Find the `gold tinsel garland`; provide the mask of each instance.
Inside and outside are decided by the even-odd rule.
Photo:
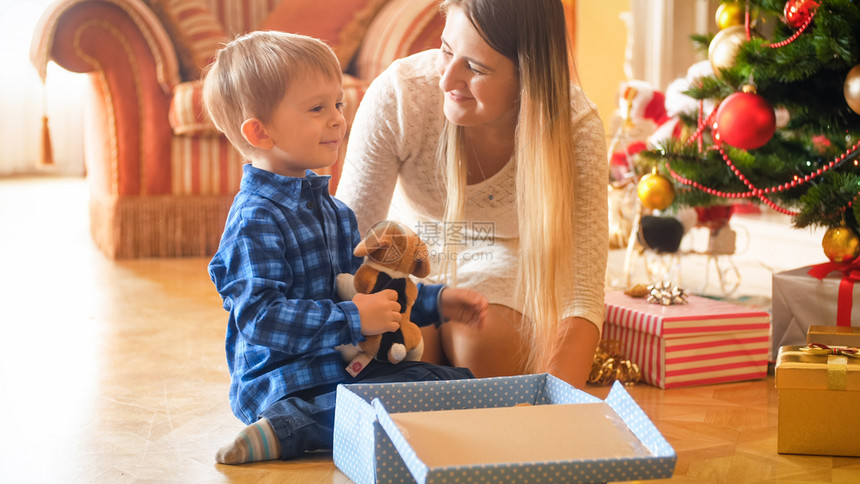
[[[619,341],[613,340],[601,340],[595,353],[591,371],[588,378],[588,383],[600,385],[606,385],[618,381],[622,383],[626,386],[632,386],[640,380],[641,374],[638,365],[625,358],[621,350]]]

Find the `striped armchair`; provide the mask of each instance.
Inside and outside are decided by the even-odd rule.
[[[395,59],[438,45],[442,27],[437,0],[56,0],[43,15],[32,39],[31,58],[44,79],[49,59],[71,71],[89,74],[92,89],[85,119],[85,156],[90,195],[91,234],[97,246],[110,258],[209,256],[215,252],[229,207],[239,185],[244,161],[212,124],[201,104],[201,72],[221,43],[250,30],[283,30],[315,36],[330,42],[344,67],[346,118],[349,126],[368,83]],[[332,192],[336,186],[346,143],[337,164],[330,169]]]

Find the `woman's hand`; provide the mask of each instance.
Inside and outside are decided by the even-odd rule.
[[[487,314],[488,302],[485,296],[476,291],[470,289],[446,287],[442,291],[440,298],[440,309],[443,321],[447,321],[451,320],[466,324],[479,330],[483,325]]]

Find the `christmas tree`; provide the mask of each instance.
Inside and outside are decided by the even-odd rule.
[[[685,94],[699,101],[699,110],[680,116],[680,134],[639,155],[638,173],[658,172],[641,177],[639,199],[664,200],[663,207],[709,207],[749,200],[790,216],[795,227],[820,226],[829,228],[823,242],[826,255],[834,262],[850,261],[860,253],[860,94],[860,0],[743,0],[723,2],[717,12],[717,35],[693,38],[707,53],[714,74],[700,77]],[[674,202],[670,196],[659,196],[667,184],[655,183],[655,177],[663,176],[674,188]]]

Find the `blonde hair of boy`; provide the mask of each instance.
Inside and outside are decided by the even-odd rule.
[[[443,13],[454,6],[462,10],[490,46],[513,61],[518,70],[521,88],[521,97],[515,139],[516,180],[520,261],[517,277],[517,292],[524,304],[523,315],[531,323],[523,326],[529,352],[524,363],[527,371],[537,371],[545,367],[552,352],[559,320],[562,314],[563,293],[574,285],[574,269],[570,262],[570,238],[574,236],[573,186],[574,182],[574,151],[571,116],[569,45],[562,6],[559,0],[445,0],[441,8]],[[443,166],[447,196],[444,219],[445,223],[463,221],[467,170],[462,128],[446,121],[439,147],[439,159]],[[448,263],[443,268],[449,280],[456,280],[456,264]],[[455,248],[445,247],[446,261],[456,261]]]
[[[230,42],[217,52],[214,62],[208,67],[204,77],[203,102],[214,124],[244,157],[252,158],[257,149],[245,140],[241,131],[242,124],[246,119],[256,118],[265,124],[269,122],[273,113],[285,95],[292,79],[315,71],[330,79],[342,79],[341,67],[332,49],[322,41],[308,36],[274,31],[258,31],[241,36]]]

